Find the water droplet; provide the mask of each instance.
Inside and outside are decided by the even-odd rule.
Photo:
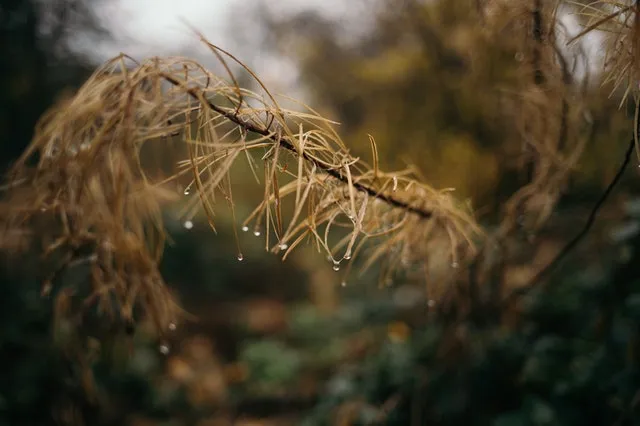
[[[237,256],[237,260],[239,261],[243,261],[244,259],[244,257],[242,253],[239,253]]]
[[[521,52],[517,52],[515,55],[515,57],[516,61],[520,62],[524,60],[524,54]]]
[[[352,256],[351,252],[347,252],[346,254],[345,252],[344,259],[349,260],[353,257]]]
[[[451,267],[455,269],[459,267],[459,263],[455,261],[454,260],[451,264]]]
[[[255,236],[258,237],[261,235],[261,232],[257,230],[255,230],[254,233]]]
[[[429,307],[431,307],[435,306],[435,301],[433,299],[429,299],[427,303]]]
[[[347,284],[346,281],[342,281],[341,284],[342,287],[346,287]]]
[[[177,327],[176,323],[173,323],[173,322],[168,325],[169,330],[174,331],[175,331]]]
[[[186,220],[188,221],[185,221],[183,226],[184,226],[185,229],[192,229],[194,225],[192,221],[190,220]]]
[[[247,232],[249,231],[249,227],[248,226],[244,226],[241,228],[243,232]]]
[[[279,245],[279,248],[282,250],[286,250],[288,248],[288,244],[284,243],[283,243]]]
[[[40,210],[41,212],[45,212],[48,210],[44,207],[41,207]]]
[[[334,264],[333,269],[335,271],[339,271],[340,269],[340,268],[339,264]]]
[[[190,190],[191,189],[187,188],[183,191],[184,195],[188,195],[190,194]]]
[[[168,345],[163,343],[159,347],[159,351],[164,355],[168,355],[170,351],[170,349]]]

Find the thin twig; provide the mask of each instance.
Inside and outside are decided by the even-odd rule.
[[[259,127],[253,123],[241,120],[236,113],[232,113],[214,104],[195,88],[191,88],[185,88],[186,93],[198,102],[206,102],[207,106],[224,117],[245,130],[245,131],[255,133],[268,138],[275,143],[277,143],[283,148],[298,155],[299,153],[295,147],[286,137],[273,135],[268,128],[263,128]],[[428,219],[434,215],[432,211],[413,206],[406,202],[389,195],[380,192],[371,187],[358,182],[351,182],[351,185],[357,190],[366,193],[370,196],[374,197],[392,206],[420,216],[421,218]],[[302,157],[313,164],[326,173],[344,183],[349,184],[348,179],[337,170],[304,152],[303,151]],[[170,75],[164,74],[162,76],[166,81],[175,86],[182,86],[181,82]]]
[[[582,229],[556,256],[549,264],[536,274],[532,280],[525,286],[516,290],[510,294],[506,301],[507,303],[517,298],[526,294],[538,285],[542,279],[543,279],[556,268],[561,261],[571,252],[588,233],[594,224],[598,214],[602,207],[617,184],[618,184],[631,160],[631,158],[635,145],[635,138],[631,138],[623,161],[616,174],[592,209],[586,223]]]

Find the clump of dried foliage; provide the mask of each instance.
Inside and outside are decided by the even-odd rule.
[[[570,41],[574,41],[593,31],[597,31],[604,35],[604,75],[603,83],[612,87],[611,94],[621,91],[620,108],[631,97],[635,101],[636,107],[634,133],[637,133],[640,102],[638,95],[640,72],[640,14],[638,2],[630,0],[624,1],[603,0],[581,4],[577,13],[586,20],[584,29]],[[634,136],[637,156],[640,160],[640,146],[637,135]]]
[[[410,269],[426,275],[455,276],[456,266],[471,263],[481,247],[485,247],[485,236],[467,205],[457,202],[448,190],[432,189],[412,168],[390,173],[380,169],[375,140],[371,136],[371,161],[353,157],[330,122],[303,104],[298,112],[280,106],[286,98],[273,96],[253,72],[230,54],[202,38],[226,71],[226,76],[218,76],[191,59],[177,58],[153,58],[139,63],[123,54],[100,67],[73,97],[58,104],[41,119],[31,145],[11,170],[0,212],[3,230],[1,242],[5,248],[34,247],[40,251],[46,269],[41,292],[54,295],[58,318],[81,321],[83,312],[93,309],[115,320],[133,324],[141,315],[151,319],[161,334],[183,315],[158,271],[166,235],[161,215],[162,205],[184,195],[170,182],[185,176],[192,180],[183,193],[194,192],[188,212],[199,206],[215,231],[217,209],[226,205],[235,217],[231,168],[244,159],[265,191],[253,214],[235,228],[264,235],[266,249],[286,256],[306,240],[330,257],[336,270],[362,256],[365,268],[379,261],[384,282],[400,269]],[[588,125],[570,69],[582,52],[570,56],[559,48],[558,33],[562,31],[556,5],[540,0],[516,2],[492,1],[481,5],[483,37],[504,42],[504,33],[512,34],[521,71],[518,92],[510,95],[505,114],[515,123],[512,137],[505,142],[520,150],[529,181],[507,202],[500,239],[525,222],[533,229],[539,228],[549,216],[582,149]],[[636,6],[605,1],[585,8],[596,20],[584,31],[610,24],[618,26],[611,77],[617,84],[636,75]],[[156,150],[177,140],[186,145],[189,157],[178,164],[174,175],[162,180],[151,179],[142,164],[141,150],[151,144]],[[90,278],[75,286],[60,285],[62,274],[82,266]],[[241,88],[231,70],[231,62],[251,76],[260,93]],[[618,17],[632,15],[632,24]],[[238,260],[244,258],[238,242]]]
[[[96,71],[75,96],[54,107],[40,122],[30,147],[13,167],[2,207],[3,245],[15,247],[17,237],[38,248],[50,272],[44,279],[42,294],[55,292],[57,314],[62,318],[80,318],[84,309],[95,309],[115,320],[133,323],[140,307],[162,333],[182,314],[158,272],[165,236],[161,215],[162,204],[181,196],[169,182],[184,175],[192,180],[183,193],[194,191],[193,203],[201,206],[215,231],[215,212],[222,202],[234,212],[230,167],[244,158],[264,187],[264,197],[243,225],[242,229],[264,234],[267,249],[286,255],[307,239],[334,261],[334,269],[357,258],[365,247],[369,248],[366,265],[384,259],[383,275],[388,278],[400,265],[424,265],[434,249],[446,252],[440,258],[455,266],[471,256],[482,234],[467,208],[458,204],[446,191],[438,191],[419,181],[411,169],[388,174],[379,168],[375,142],[371,137],[372,163],[353,157],[329,122],[307,107],[302,113],[281,108],[276,98],[264,88],[265,96],[238,87],[234,76],[218,77],[192,60],[177,58],[154,58],[139,64],[122,54]],[[168,144],[177,138],[188,147],[189,158],[179,163],[175,176],[159,181],[152,180],[142,167],[141,148],[150,144]],[[80,265],[88,266],[90,289],[68,286],[56,288],[62,274]],[[226,67],[231,55],[202,39]],[[333,228],[347,230],[337,243],[331,239]],[[433,273],[433,264],[420,270]],[[282,206],[291,199],[289,212]],[[238,260],[243,257],[238,243]]]

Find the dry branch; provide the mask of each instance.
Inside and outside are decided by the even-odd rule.
[[[266,248],[287,255],[306,239],[331,258],[337,271],[345,261],[347,274],[355,258],[365,253],[365,267],[381,262],[381,279],[388,280],[397,270],[417,267],[422,272],[452,274],[452,267],[468,260],[483,235],[465,205],[459,205],[447,191],[437,191],[416,179],[411,169],[390,173],[379,171],[373,139],[374,167],[351,155],[329,122],[307,107],[303,113],[283,109],[252,72],[241,64],[263,90],[264,96],[239,87],[226,61],[234,57],[203,40],[228,71],[228,79],[221,78],[193,61],[181,58],[156,58],[134,64],[123,54],[100,68],[72,98],[54,107],[40,122],[31,145],[12,170],[0,216],[6,231],[2,242],[8,245],[16,230],[33,231],[45,259],[55,258],[57,263],[43,285],[43,294],[55,293],[60,318],[81,321],[76,304],[110,315],[115,320],[136,321],[138,309],[151,318],[162,333],[181,314],[158,272],[165,236],[161,214],[163,202],[175,201],[180,194],[168,182],[191,176],[185,195],[194,189],[196,196],[190,198],[187,211],[203,210],[213,230],[220,199],[235,214],[231,168],[243,157],[255,173],[262,160],[264,197],[241,228],[247,232],[251,221],[255,235],[264,235]],[[148,176],[140,158],[143,145],[162,150],[167,140],[176,138],[186,145],[188,154],[171,177],[157,182]],[[89,289],[65,288],[60,274],[78,263],[79,255],[90,268]],[[37,224],[43,221],[49,224],[42,230]],[[238,241],[238,260],[243,259]],[[298,168],[282,165],[296,163]],[[289,199],[290,209],[283,207]]]

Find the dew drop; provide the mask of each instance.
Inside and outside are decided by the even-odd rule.
[[[175,331],[177,327],[176,323],[173,323],[173,322],[168,325],[169,330],[174,331]]]
[[[185,229],[192,229],[194,225],[192,221],[190,220],[186,220],[183,225]]]
[[[340,268],[339,264],[334,264],[333,269],[335,271],[339,271],[340,269]]]
[[[237,260],[239,261],[243,261],[244,259],[244,257],[242,253],[239,253],[237,256]]]
[[[434,307],[435,305],[435,301],[433,299],[429,299],[427,303],[429,307]]]
[[[347,284],[346,281],[342,281],[341,284],[342,287],[346,287]]]
[[[44,207],[41,207],[40,210],[41,212],[45,212],[48,210]]]
[[[189,195],[190,193],[190,189],[188,188],[186,188],[183,193],[185,194],[183,195]]]
[[[254,230],[254,234],[257,238],[258,237],[261,235],[261,232],[257,230],[255,232]]]
[[[164,355],[168,355],[170,351],[170,349],[168,345],[166,344],[161,344],[159,347],[159,351]]]
[[[288,244],[284,243],[283,243],[279,245],[280,250],[286,250],[288,248]]]
[[[451,263],[451,267],[455,269],[457,269],[459,267],[459,263],[455,261]]]
[[[352,254],[349,252],[344,255],[344,259],[349,260],[352,258]]]
[[[241,228],[243,232],[248,232],[249,228],[248,226],[244,226]]]

